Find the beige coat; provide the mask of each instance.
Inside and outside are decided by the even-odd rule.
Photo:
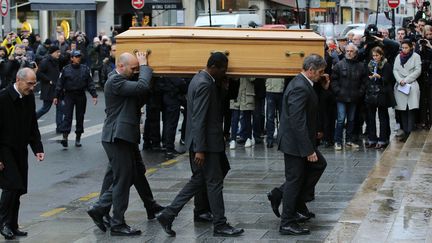
[[[254,110],[255,108],[255,97],[254,82],[254,78],[240,78],[240,82],[239,91],[237,99],[233,100],[230,100],[230,109],[245,111],[246,110]]]
[[[420,95],[420,91],[419,86],[417,80],[421,73],[421,58],[417,53],[413,53],[413,54],[403,67],[400,62],[400,54],[396,57],[393,69],[393,73],[395,77],[396,81],[394,88],[394,94],[397,104],[395,108],[397,110],[401,110],[405,111],[408,105],[409,110],[415,109],[419,108]],[[410,93],[407,95],[399,91],[398,92],[399,81],[403,80],[411,85]]]

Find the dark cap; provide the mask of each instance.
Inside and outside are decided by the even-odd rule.
[[[51,45],[52,43],[52,42],[49,38],[44,41],[44,45]]]
[[[80,50],[73,50],[70,55],[72,56],[70,57],[81,57],[81,53]]]
[[[59,47],[57,46],[50,46],[48,50],[48,53],[51,54],[59,50]]]

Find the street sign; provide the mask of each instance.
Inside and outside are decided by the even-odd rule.
[[[132,7],[138,10],[142,9],[144,7],[145,1],[143,0],[131,0],[131,3]]]
[[[8,15],[9,9],[9,4],[8,0],[0,0],[0,8],[1,6],[0,11],[2,16],[5,17]]]
[[[400,2],[400,0],[388,0],[388,4],[390,8],[397,8],[399,6]]]

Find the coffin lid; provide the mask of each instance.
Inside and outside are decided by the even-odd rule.
[[[263,29],[223,28],[199,27],[133,27],[128,30],[116,36],[116,39],[154,38],[178,38],[211,39],[215,38],[222,39],[240,39],[263,40],[310,40],[323,41],[325,37],[322,37],[311,30],[295,30],[273,29]]]

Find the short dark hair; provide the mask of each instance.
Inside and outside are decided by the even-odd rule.
[[[224,53],[220,52],[216,52],[212,53],[208,60],[207,64],[207,68],[209,68],[213,66],[218,67],[216,68],[221,68],[227,65],[228,63],[228,59],[226,55]]]
[[[411,40],[407,39],[404,39],[401,43],[401,45],[406,44],[411,48],[413,48],[413,42],[412,44]]]
[[[323,57],[317,54],[311,54],[304,59],[303,66],[303,70],[307,70],[311,69],[314,70],[318,70],[327,66],[327,64]]]
[[[378,46],[374,47],[371,51],[371,53],[377,53],[382,56],[384,56],[384,52],[382,48]]]
[[[397,32],[402,31],[406,32],[405,33],[406,36],[407,34],[407,30],[405,28],[401,27],[397,29]]]

